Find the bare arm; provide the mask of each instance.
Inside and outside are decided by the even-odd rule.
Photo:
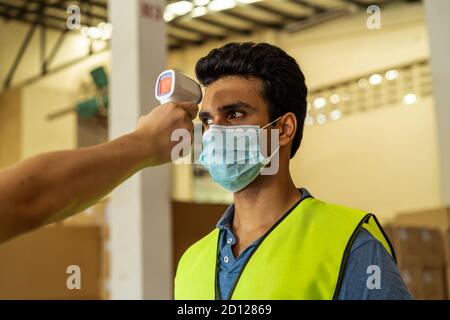
[[[197,106],[185,103],[176,105],[171,103],[156,108],[149,114],[141,118],[136,131],[109,142],[91,147],[72,150],[47,153],[30,158],[14,166],[0,172],[0,243],[21,233],[29,231],[43,225],[60,220],[79,212],[91,205],[114,189],[119,184],[144,167],[158,165],[170,161],[170,155],[174,142],[170,140],[173,130],[178,128],[193,129],[193,124],[191,119],[197,112]]]

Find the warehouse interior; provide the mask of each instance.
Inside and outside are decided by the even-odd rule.
[[[392,0],[195,0],[190,1],[136,0],[129,1],[113,0],[0,0],[0,170],[27,158],[48,151],[80,148],[99,144],[130,130],[139,117],[159,104],[154,97],[155,77],[165,69],[177,69],[195,80],[195,62],[211,50],[228,42],[266,42],[280,47],[296,59],[305,74],[308,88],[308,108],[301,148],[289,165],[297,187],[307,187],[314,197],[375,213],[394,246],[402,278],[416,300],[450,300],[450,110],[450,93],[444,86],[450,82],[450,66],[444,53],[450,50],[448,34],[450,7],[449,2]],[[184,251],[213,228],[233,199],[233,195],[216,184],[199,164],[170,164],[145,170],[84,212],[63,221],[16,238],[0,246],[0,299],[172,299],[176,266]],[[82,274],[80,290],[67,290],[68,266],[79,265]],[[69,29],[69,19],[80,12],[80,26]]]

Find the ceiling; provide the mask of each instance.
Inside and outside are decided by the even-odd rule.
[[[167,22],[167,35],[169,48],[173,50],[200,45],[212,40],[225,40],[228,36],[239,35],[248,36],[257,30],[272,29],[288,32],[297,32],[309,27],[359,11],[365,12],[369,5],[412,0],[203,0],[179,1],[169,0],[167,4],[164,18]],[[91,43],[88,54],[55,66],[54,60],[64,48],[65,38],[74,34],[67,29],[68,7],[74,4],[80,6],[82,30],[103,25],[108,21],[108,0],[0,0],[0,21],[4,23],[2,32],[8,34],[8,46],[13,51],[8,56],[5,75],[2,79],[3,88],[9,88],[17,78],[17,70],[25,61],[29,45],[37,40],[38,44],[34,43],[33,49],[40,58],[39,70],[35,76],[26,78],[31,82],[35,81],[46,75],[71,66],[96,53]],[[11,23],[11,31],[8,31],[9,22],[17,22],[24,27],[19,34]],[[51,31],[57,37],[53,42],[46,35],[46,31]],[[104,41],[107,47],[101,52],[108,50],[108,41]],[[180,11],[180,2],[184,11]]]
[[[369,4],[378,4],[394,0],[268,0],[216,0],[215,3],[220,3],[222,8],[210,6],[215,1],[202,0],[184,1],[185,2],[193,2],[192,9],[188,13],[177,16],[168,22],[168,39],[170,48],[175,49],[204,43],[209,40],[222,40],[231,34],[249,35],[254,31],[262,28],[285,29],[296,31],[306,25],[311,25],[326,19],[339,16],[358,9],[365,10]],[[85,26],[97,26],[100,22],[107,22],[107,0],[80,0],[76,1],[60,0],[0,0],[0,19],[21,21],[29,24],[44,25],[48,28],[66,32],[67,7],[72,4],[78,4],[81,10],[81,24]],[[179,1],[166,1],[169,5]],[[229,4],[227,9],[225,4]]]

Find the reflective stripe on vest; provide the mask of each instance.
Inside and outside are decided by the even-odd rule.
[[[338,295],[348,255],[353,241],[362,226],[377,239],[395,259],[394,251],[374,215],[362,211],[328,203],[310,197],[302,200],[281,218],[265,235],[248,259],[234,285],[228,298],[239,299],[334,299]],[[175,282],[175,299],[200,299],[211,300],[217,298],[216,270],[220,229],[216,229],[188,249],[179,262]]]

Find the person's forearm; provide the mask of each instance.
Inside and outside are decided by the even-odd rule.
[[[21,233],[32,230],[46,224],[58,221],[83,210],[104,196],[137,171],[145,167],[159,165],[170,161],[172,149],[176,142],[171,139],[174,130],[183,129],[189,132],[193,130],[193,121],[198,111],[198,107],[195,103],[177,102],[172,102],[155,107],[150,113],[141,117],[134,132],[107,143],[92,147],[75,150],[54,152],[36,156],[26,160],[8,169],[0,170],[0,243]]]
[[[31,158],[7,170],[0,178],[0,189],[5,191],[0,197],[0,203],[6,204],[0,209],[9,211],[1,214],[10,221],[0,221],[0,241],[19,233],[25,232],[42,225],[58,221],[83,210],[107,194],[119,184],[140,169],[152,164],[150,145],[137,138],[133,133],[97,146],[73,150],[48,153]]]

